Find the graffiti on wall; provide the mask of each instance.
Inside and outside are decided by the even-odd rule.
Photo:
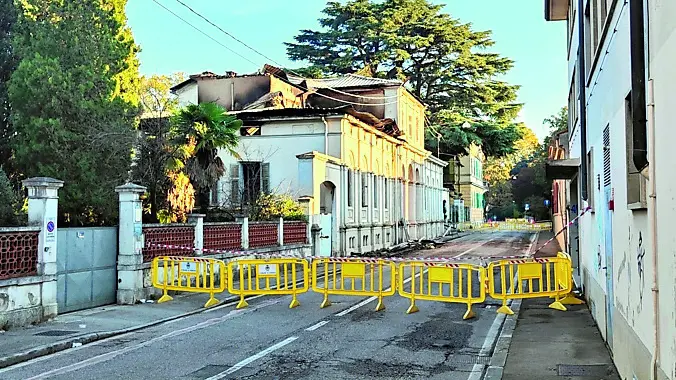
[[[639,234],[637,250],[637,265],[639,280],[639,307],[642,307],[644,289],[645,287],[645,255],[646,253],[645,248],[643,245],[642,234],[639,230]]]

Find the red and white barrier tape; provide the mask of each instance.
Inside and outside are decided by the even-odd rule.
[[[571,226],[581,217],[591,210],[592,208],[588,206],[581,214],[577,216],[573,219],[565,226],[560,230],[551,238],[547,241],[540,247],[535,250],[530,256],[534,256],[536,254],[542,249],[549,244],[560,234]]]

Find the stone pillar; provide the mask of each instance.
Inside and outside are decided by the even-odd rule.
[[[249,228],[248,217],[245,217],[240,220],[238,220],[241,224],[241,245],[242,249],[246,250],[249,249]]]
[[[147,190],[142,186],[128,183],[115,189],[119,196],[118,258],[117,270],[118,274],[117,304],[134,304],[140,299],[144,298],[143,289],[143,257],[142,250],[144,245],[142,227],[142,203],[139,196]]]
[[[280,247],[284,245],[284,235],[283,230],[284,226],[284,222],[283,218],[280,217],[278,221],[278,226],[277,230],[278,234],[278,244]]]
[[[194,224],[194,243],[195,255],[199,256],[203,255],[204,241],[204,222],[205,214],[188,214],[188,223]]]
[[[58,311],[57,298],[57,280],[56,275],[57,267],[56,263],[57,245],[58,197],[58,189],[62,187],[64,182],[56,179],[44,177],[25,179],[22,184],[28,189],[28,225],[40,227],[38,251],[38,275],[43,276],[44,281],[41,288],[41,296],[43,311],[43,318],[50,318],[57,315]]]

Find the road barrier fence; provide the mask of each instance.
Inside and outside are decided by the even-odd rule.
[[[151,281],[153,286],[162,290],[163,294],[157,303],[163,303],[173,299],[167,292],[172,291],[204,293],[209,294],[209,298],[204,307],[209,307],[219,303],[214,294],[220,293],[226,290],[226,266],[224,262],[216,259],[188,257],[161,256],[153,259],[151,269]]]
[[[309,258],[281,257],[254,259],[235,259],[227,263],[221,260],[206,258],[163,256],[155,258],[152,263],[152,285],[164,292],[158,303],[170,301],[169,291],[199,292],[210,294],[205,308],[219,303],[214,294],[226,291],[239,297],[237,309],[248,306],[246,297],[262,295],[278,296],[291,295],[290,309],[300,305],[298,295],[310,290],[323,296],[321,309],[331,305],[330,296],[375,297],[378,301],[375,311],[385,310],[383,299],[396,293],[411,301],[407,313],[419,312],[417,301],[431,301],[463,304],[467,306],[463,319],[474,318],[473,305],[485,303],[487,297],[502,301],[499,313],[514,314],[508,305],[509,300],[533,298],[553,298],[550,308],[566,311],[565,305],[585,303],[573,295],[572,262],[569,254],[561,252],[556,257],[540,258],[518,258],[500,259],[485,265],[454,262],[448,259],[360,258],[313,257]]]
[[[410,305],[407,311],[408,314],[419,311],[415,300],[423,300],[467,304],[467,310],[462,319],[474,318],[475,314],[472,309],[473,304],[483,303],[486,297],[485,280],[485,269],[480,266],[468,264],[419,261],[399,263],[399,282],[398,291],[401,296],[410,299]],[[473,278],[478,279],[478,285],[473,287]]]
[[[330,295],[377,297],[378,301],[375,311],[380,311],[384,309],[383,297],[395,295],[396,283],[396,267],[393,262],[381,259],[361,258],[319,258],[312,261],[312,290],[323,295],[324,299],[319,308],[324,308],[331,305],[329,298]],[[324,273],[324,280],[320,281],[318,277],[319,273]],[[327,276],[327,272],[332,274]]]
[[[287,258],[250,259],[230,261],[227,266],[228,278],[228,292],[234,295],[239,295],[240,300],[236,308],[239,309],[249,306],[244,297],[258,295],[291,295],[292,299],[289,308],[294,308],[300,305],[296,295],[309,291],[309,264],[305,259],[287,257]],[[234,280],[235,273],[237,273],[239,282]]]

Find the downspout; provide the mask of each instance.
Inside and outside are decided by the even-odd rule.
[[[322,121],[323,121],[325,127],[324,130],[324,136],[325,144],[324,154],[328,155],[328,131],[329,127],[328,123],[325,118],[326,117],[322,117]]]
[[[654,86],[652,78],[648,80],[648,91],[649,101],[646,103],[646,90],[645,81],[650,67],[646,67],[644,0],[630,0],[630,37],[631,59],[631,100],[633,145],[632,152],[633,163],[641,174],[648,177],[649,183],[648,208],[649,214],[651,235],[653,280],[651,289],[653,300],[654,347],[651,363],[651,379],[657,379],[661,349],[660,344],[660,316],[659,293],[658,260],[658,243],[656,195],[656,168],[654,106]],[[649,112],[649,118],[645,113]]]
[[[644,19],[643,0],[630,0],[630,35],[631,69],[631,100],[632,122],[633,148],[633,161],[638,171],[644,173],[648,165],[647,154],[646,121],[646,101],[645,90],[646,71],[644,37],[645,33]]]
[[[587,188],[587,158],[586,107],[586,73],[585,54],[584,17],[584,0],[578,0],[578,63],[579,85],[579,109],[581,145],[581,155],[580,160],[581,164],[580,171],[580,181],[581,197],[584,201],[588,199]]]
[[[654,334],[654,346],[652,362],[652,380],[658,379],[658,361],[660,357],[660,312],[658,270],[658,245],[657,240],[658,236],[657,229],[656,184],[655,135],[654,112],[654,103],[653,80],[649,78],[648,85],[649,96],[648,111],[648,136],[650,140],[649,146],[650,160],[651,163],[648,167],[650,174],[650,191],[648,201],[648,210],[652,210],[650,221],[650,227],[652,234],[652,251],[653,281],[652,288],[653,302]]]
[[[231,82],[231,106],[230,110],[233,111],[234,111],[235,103],[235,91],[234,78]]]

